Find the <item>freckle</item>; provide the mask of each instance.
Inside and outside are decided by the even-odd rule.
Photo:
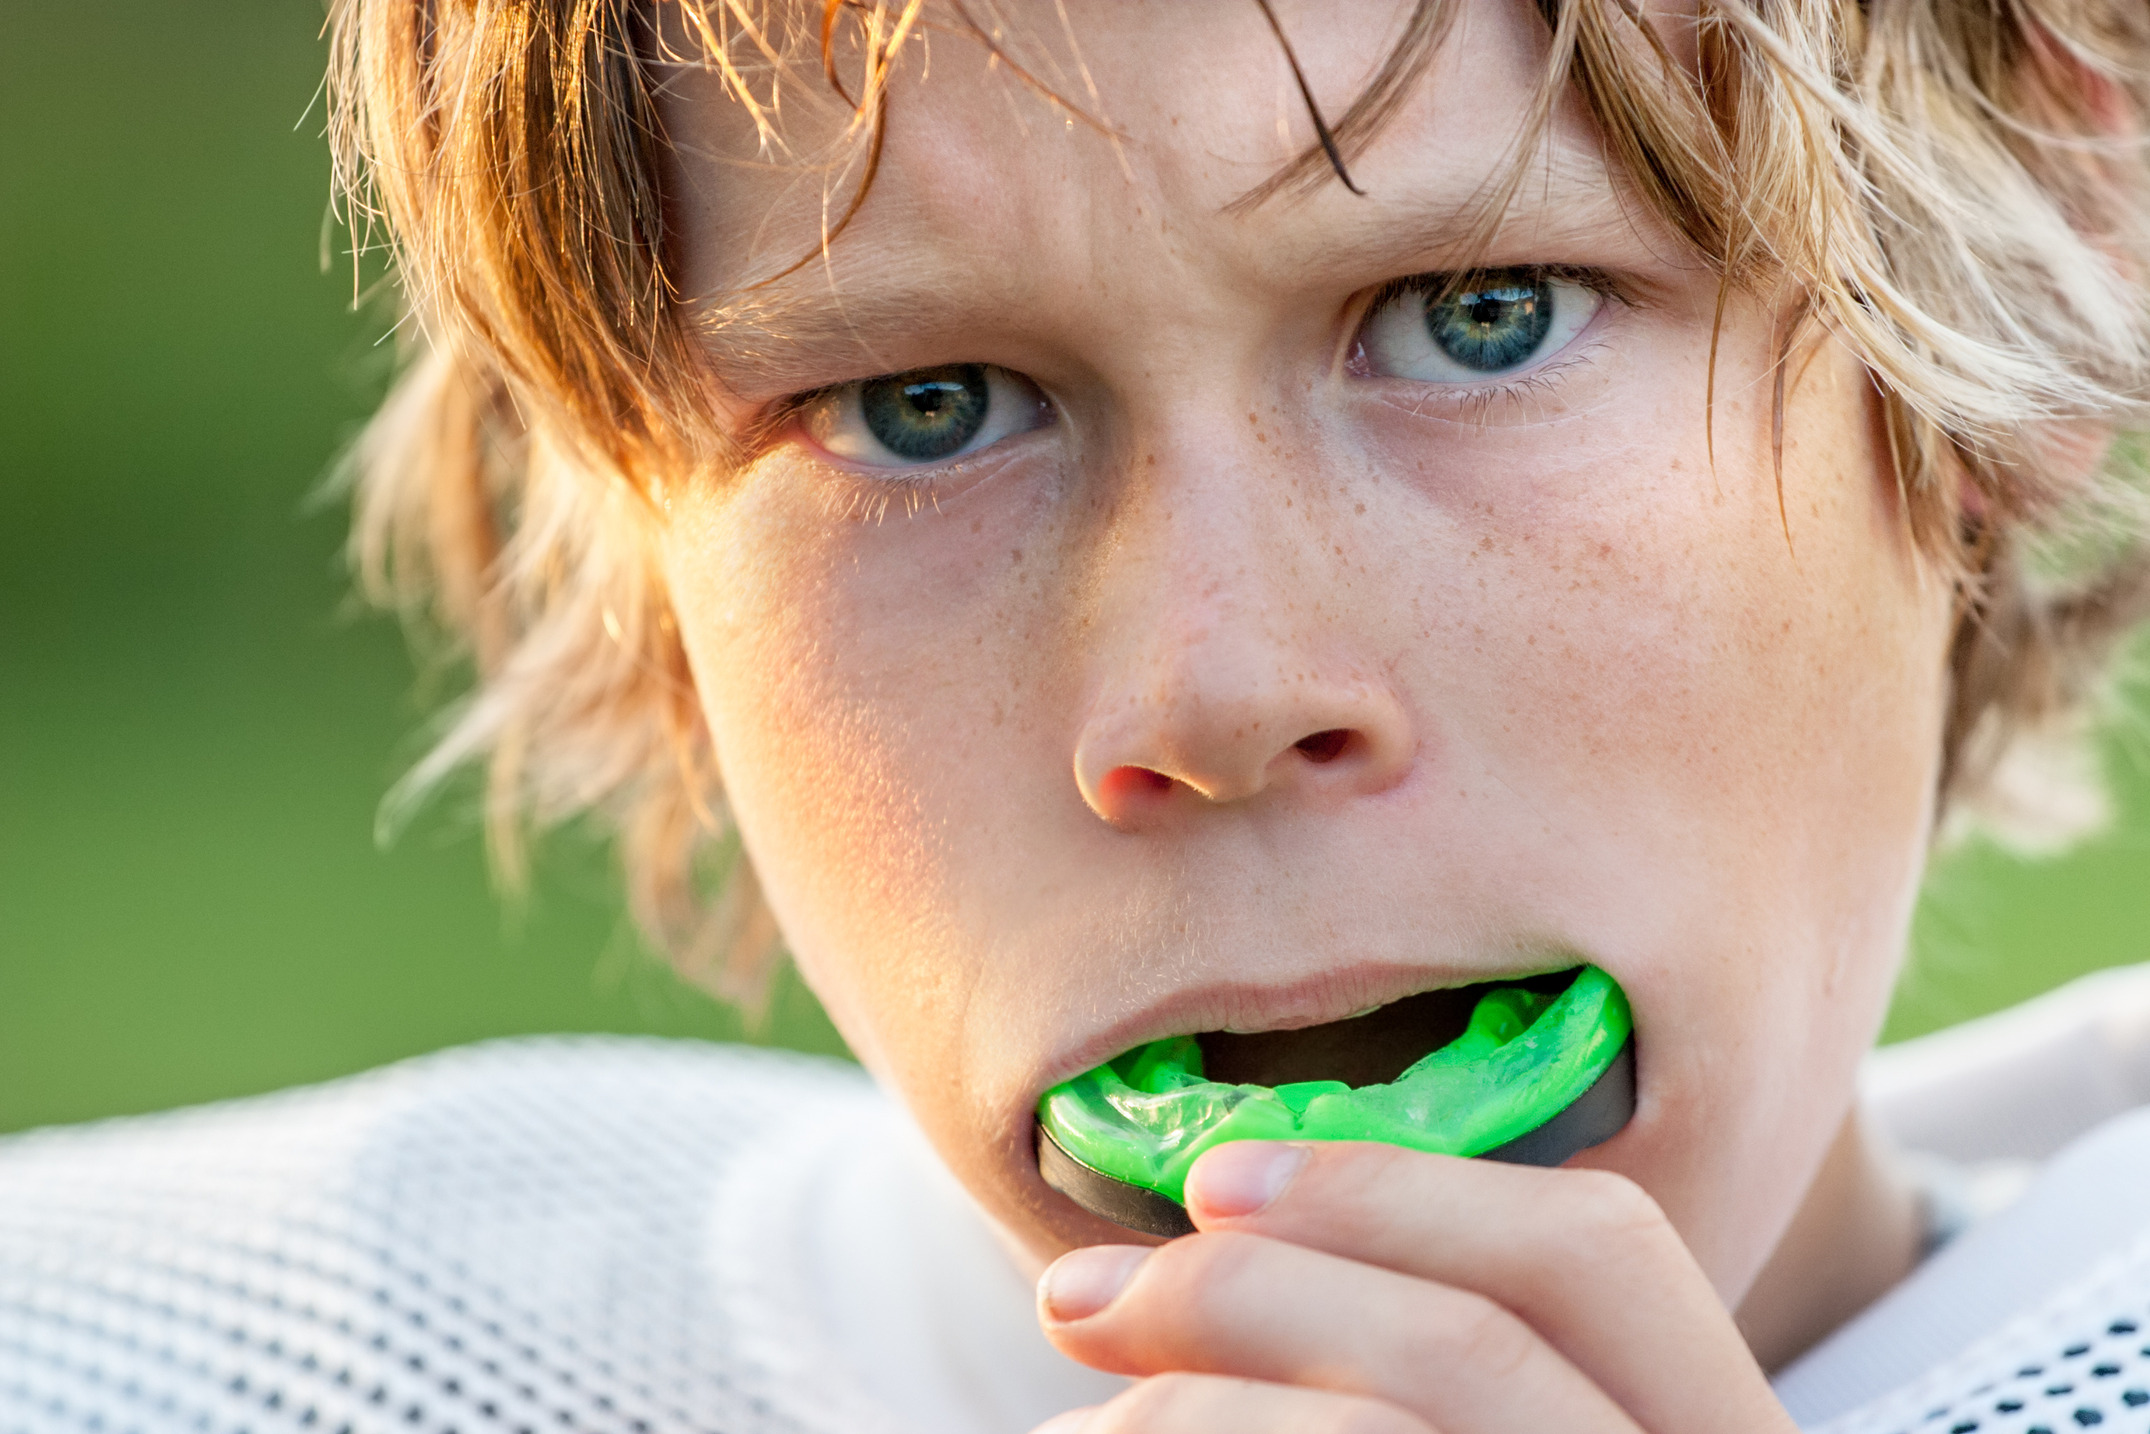
[[[1020,548],[1015,548],[1011,550],[1011,559],[1013,563],[1019,564],[1023,558],[1023,550]]]
[[[1364,502],[1358,502],[1355,507],[1355,512],[1363,515],[1366,510]]]
[[[979,533],[982,529],[982,518],[974,518],[970,531],[974,534]]]
[[[1250,411],[1248,415],[1250,424],[1258,424],[1258,414],[1254,411]]]
[[[1157,460],[1156,454],[1152,453],[1147,455],[1146,460],[1146,464],[1153,467],[1156,466]]]

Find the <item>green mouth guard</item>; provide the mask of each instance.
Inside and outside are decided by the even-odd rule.
[[[1095,1214],[1147,1233],[1171,1237],[1193,1231],[1183,1206],[1185,1176],[1199,1155],[1219,1144],[1246,1139],[1375,1141],[1441,1154],[1551,1166],[1618,1133],[1634,1111],[1630,1005],[1617,983],[1600,968],[1585,966],[1558,996],[1514,986],[1495,987],[1478,999],[1463,1034],[1415,1062],[1392,1082],[1354,1088],[1341,1081],[1317,1080],[1275,1086],[1230,1085],[1204,1079],[1202,1053],[1193,1035],[1152,1041],[1047,1091],[1038,1105],[1040,1171],[1046,1182]]]

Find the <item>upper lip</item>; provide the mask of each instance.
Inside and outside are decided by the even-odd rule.
[[[1579,964],[1575,955],[1553,956],[1546,961],[1507,969],[1466,970],[1412,966],[1359,964],[1327,968],[1287,982],[1220,981],[1182,988],[1167,994],[1094,1033],[1066,1053],[1041,1090],[1077,1075],[1140,1045],[1165,1037],[1230,1029],[1247,1032],[1302,1029],[1344,1019],[1419,993],[1567,969]]]

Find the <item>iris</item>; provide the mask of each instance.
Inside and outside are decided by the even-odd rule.
[[[1534,357],[1554,324],[1555,298],[1549,284],[1512,273],[1489,276],[1450,292],[1428,294],[1424,308],[1429,337],[1442,352],[1467,369],[1490,374],[1513,369]]]
[[[892,454],[910,462],[930,462],[950,457],[963,449],[983,429],[990,405],[987,373],[983,365],[961,364],[911,371],[865,382],[859,390],[860,414],[869,433]]]

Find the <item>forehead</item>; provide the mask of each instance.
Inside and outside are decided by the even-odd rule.
[[[1235,205],[1316,141],[1285,53],[1255,7],[1201,0],[1164,4],[1041,0],[999,7],[993,44],[929,2],[893,67],[879,167],[866,202],[828,253],[776,282],[753,288],[812,252],[855,195],[866,167],[868,127],[831,91],[811,50],[794,56],[766,128],[689,40],[664,80],[665,127],[673,145],[672,195],[686,295],[728,309],[735,333],[760,335],[759,357],[775,363],[823,322],[854,335],[873,330],[875,296],[900,291],[904,305],[961,295],[1034,312],[1050,289],[1072,305],[1145,304],[1334,280],[1346,287],[1437,267],[1476,235],[1470,226],[1511,166],[1538,97],[1546,38],[1523,0],[1462,0],[1442,44],[1393,115],[1349,164],[1363,198],[1321,173],[1314,185]],[[1578,113],[1559,106],[1489,252],[1472,258],[1589,263],[1591,243],[1629,220]],[[1277,14],[1316,101],[1333,124],[1376,77],[1410,21],[1409,0],[1277,5]],[[837,68],[855,94],[862,61],[855,33],[838,45]],[[766,98],[772,70],[766,62],[747,84]]]

